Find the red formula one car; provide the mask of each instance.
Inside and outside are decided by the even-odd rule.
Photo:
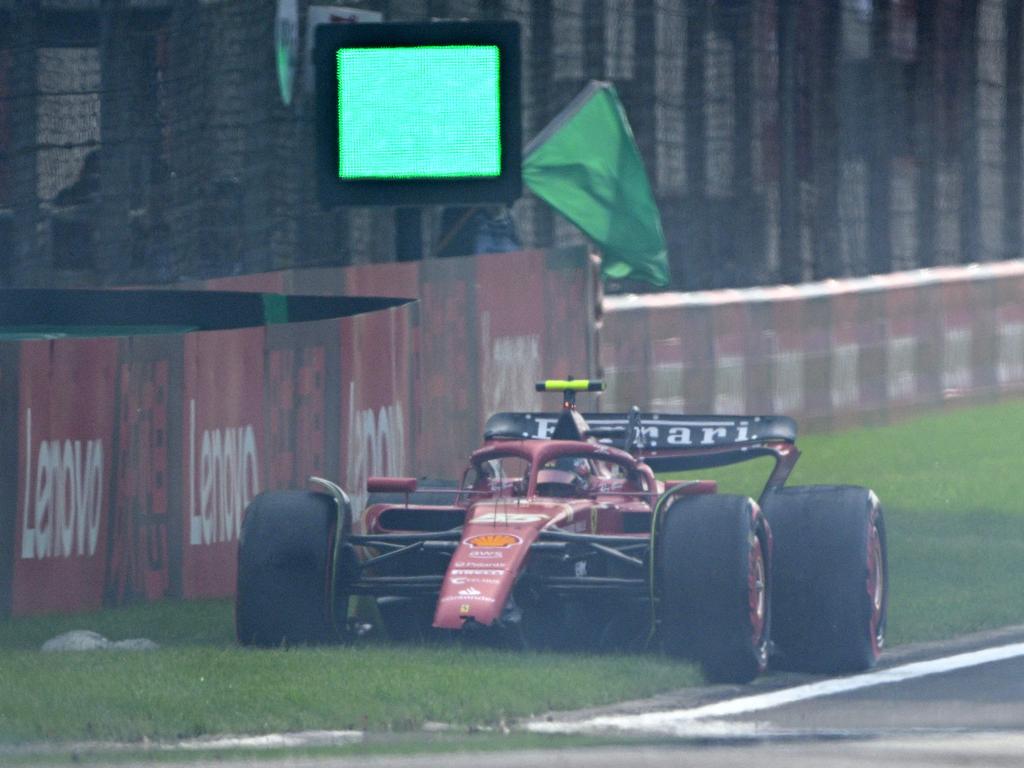
[[[642,413],[581,415],[576,408],[575,393],[602,389],[600,381],[570,380],[538,383],[537,390],[563,393],[561,413],[500,413],[487,420],[483,446],[472,454],[461,482],[422,485],[414,478],[370,478],[369,500],[359,525],[354,526],[348,495],[332,482],[311,477],[317,491],[276,491],[260,494],[245,512],[239,549],[236,625],[240,643],[271,646],[341,640],[354,632],[349,599],[360,595],[390,636],[405,639],[451,636],[500,639],[521,647],[624,649],[651,647],[699,662],[710,681],[748,682],[767,667],[770,656],[786,668],[826,672],[861,670],[873,666],[883,647],[887,607],[886,527],[875,493],[857,486],[782,487],[798,457],[795,422],[785,417],[684,416]],[[776,459],[760,499],[719,493],[713,481],[661,481],[654,473],[717,467],[762,456]]]

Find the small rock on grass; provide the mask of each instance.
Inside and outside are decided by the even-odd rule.
[[[111,641],[98,633],[88,630],[73,630],[62,634],[48,640],[41,646],[41,651],[46,652],[86,651],[107,649],[124,650],[155,650],[160,646],[147,638],[135,638],[118,641]]]

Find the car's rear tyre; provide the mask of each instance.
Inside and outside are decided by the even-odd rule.
[[[262,493],[254,499],[245,512],[239,541],[236,604],[236,631],[238,640],[242,645],[274,646],[324,643],[336,638],[329,602],[328,580],[332,571],[333,541],[337,513],[334,500],[325,494],[303,491],[275,491]]]
[[[835,673],[862,671],[874,667],[885,644],[888,595],[887,546],[883,513],[877,497],[869,489],[853,486],[811,486],[783,489],[765,495],[764,509],[773,533],[775,548],[775,576],[773,637],[778,651],[777,667],[801,671]]]
[[[678,498],[663,514],[655,535],[654,578],[660,634],[665,651],[672,655],[697,660],[709,682],[748,683],[766,668],[771,636],[771,538],[768,527],[755,501],[745,497],[726,494]]]

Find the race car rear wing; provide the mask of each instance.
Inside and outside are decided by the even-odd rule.
[[[795,443],[797,426],[792,418],[784,416],[701,416],[635,412],[581,414],[588,429],[582,438],[590,436],[624,448],[628,436],[633,446],[650,450],[731,446],[776,441]],[[490,416],[485,426],[484,439],[550,439],[562,413],[503,412]],[[631,425],[639,433],[627,435]]]
[[[764,455],[784,454],[795,443],[797,428],[795,420],[785,416],[683,415],[640,412],[636,410],[630,413],[584,414],[577,421],[579,436],[571,435],[569,439],[593,439],[623,449],[642,459],[656,471],[672,471],[724,465]],[[521,439],[550,439],[558,437],[556,430],[563,413],[501,412],[490,417],[485,425],[484,440]]]

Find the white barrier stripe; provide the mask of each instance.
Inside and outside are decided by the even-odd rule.
[[[1024,276],[1024,259],[990,263],[939,267],[853,278],[835,279],[792,285],[767,286],[745,289],[724,289],[708,291],[613,295],[603,297],[603,309],[605,313],[621,311],[710,306],[733,303],[759,303],[775,301],[794,300],[859,293],[870,293],[888,290]]]
[[[1008,645],[880,670],[848,677],[824,680],[768,693],[728,700],[694,708],[618,716],[602,716],[576,722],[564,721],[540,722],[528,724],[527,729],[542,732],[590,732],[612,729],[635,731],[654,731],[675,730],[678,725],[707,719],[741,715],[814,699],[900,682],[1024,656],[1024,642]]]

